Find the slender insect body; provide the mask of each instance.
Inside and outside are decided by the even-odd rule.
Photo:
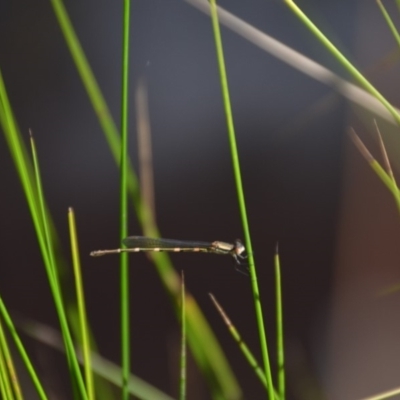
[[[245,248],[242,242],[238,238],[234,243],[230,243],[219,241],[210,242],[190,241],[186,241],[158,238],[151,238],[140,236],[131,236],[122,240],[122,243],[127,247],[110,250],[101,250],[93,251],[89,254],[92,256],[101,256],[107,254],[112,254],[124,252],[133,252],[150,251],[159,252],[163,251],[178,252],[200,252],[224,255],[232,255],[238,268],[243,265],[246,258],[245,254]]]

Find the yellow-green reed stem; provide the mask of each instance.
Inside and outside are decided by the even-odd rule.
[[[276,321],[277,335],[277,359],[278,372],[277,374],[278,386],[277,388],[280,399],[283,400],[285,399],[285,380],[284,357],[284,350],[283,327],[282,297],[281,282],[281,273],[279,251],[277,243],[274,259],[275,269],[275,277],[276,299],[276,315],[277,323]]]
[[[395,178],[385,146],[383,140],[381,133],[376,120],[374,118],[374,121],[376,128],[382,155],[384,162],[387,174],[389,175],[392,181],[393,185],[395,189],[394,193],[396,204],[399,212],[400,214],[400,194],[398,186]]]
[[[214,376],[210,383],[214,392],[224,398],[241,398],[241,391],[237,382],[216,338],[196,302],[190,297],[190,302],[186,299],[188,342],[198,364]],[[51,0],[55,14],[73,59],[103,131],[112,154],[118,165],[120,164],[121,142],[118,130],[113,120],[109,109],[80,44],[64,6],[61,0]],[[138,189],[138,179],[131,165],[128,160],[129,167],[128,174],[128,188],[132,198],[137,217],[141,225],[153,227],[145,234],[158,237],[159,233],[157,227],[152,225],[153,221],[149,207],[143,202]],[[179,279],[167,254],[159,253],[153,260],[164,286],[171,297],[176,311],[180,299]]]
[[[77,297],[78,312],[80,332],[81,345],[83,356],[83,362],[87,392],[89,400],[94,400],[95,396],[93,376],[92,372],[90,352],[91,353],[88,327],[86,310],[84,294],[79,252],[76,224],[74,210],[71,208],[68,209],[68,218],[70,235],[71,249],[73,265],[75,285]]]
[[[41,181],[40,171],[39,166],[35,143],[31,134],[30,138],[35,176],[41,215],[42,217],[44,238],[47,249],[47,258],[48,262],[45,262],[45,266],[53,296],[58,316],[59,316],[61,328],[63,333],[63,338],[65,342],[67,358],[71,374],[75,378],[79,392],[83,399],[87,400],[87,395],[83,380],[76,356],[76,354],[67,321],[65,310],[63,303],[61,291],[59,284],[58,276],[53,248],[47,218]]]
[[[400,12],[400,0],[396,0],[396,3],[399,10]]]
[[[400,124],[400,116],[398,112],[383,96],[362,74],[358,71],[328,39],[311,21],[292,0],[284,0],[288,6],[300,19],[306,26],[322,43],[358,82],[364,89],[380,101],[387,109],[399,126]]]
[[[9,372],[11,383],[13,390],[14,395],[16,400],[22,400],[22,395],[20,386],[17,374],[15,368],[14,363],[12,359],[11,354],[3,328],[3,326],[0,319],[0,346],[4,355],[4,358],[6,363],[7,369]]]
[[[209,295],[217,310],[221,316],[228,329],[234,340],[235,340],[243,354],[249,364],[253,369],[263,385],[267,390],[268,384],[265,375],[262,368],[258,363],[256,359],[246,344],[243,340],[240,334],[222,307],[216,299],[213,294],[209,293]],[[276,400],[280,400],[278,393],[274,392],[274,397]]]
[[[396,28],[391,18],[383,4],[380,0],[376,0],[379,7],[387,24],[388,24],[389,28],[391,31],[396,41],[398,46],[400,47],[400,37],[399,33]]]
[[[127,180],[127,170],[128,166],[127,162],[128,140],[128,89],[129,67],[129,39],[130,17],[130,0],[124,0],[123,23],[123,43],[122,66],[122,78],[121,87],[122,91],[121,106],[121,144],[120,167],[120,238],[121,240],[128,236],[128,203]],[[122,400],[129,400],[128,382],[130,373],[130,330],[129,307],[129,276],[128,253],[120,253],[120,284],[121,306],[121,340],[122,362]]]
[[[247,248],[253,294],[255,305],[261,348],[266,378],[267,377],[269,398],[272,400],[274,396],[272,377],[269,358],[261,304],[256,272],[251,242],[249,225],[248,222],[244,195],[240,169],[239,159],[236,142],[232,112],[227,78],[221,36],[219,26],[216,0],[210,0],[212,23],[220,77],[221,87],[226,118],[229,138],[233,167],[241,217],[244,232],[246,248]]]
[[[3,301],[0,296],[0,313],[5,323],[20,355],[27,370],[32,380],[38,395],[41,400],[48,400],[46,395],[43,387],[29,358],[25,349],[17,333],[14,325],[7,310]]]
[[[0,342],[0,372],[3,384],[3,393],[2,395],[4,399],[9,400],[15,400],[12,389],[11,376],[9,368],[7,366],[7,362],[6,360],[7,358],[5,354],[5,348],[4,345],[6,344],[1,341]]]
[[[351,138],[358,149],[374,171],[384,184],[390,191],[394,197],[397,205],[398,209],[400,209],[400,195],[397,186],[393,181],[393,180],[371,154],[366,147],[359,137],[351,127],[348,132]]]
[[[186,323],[185,290],[184,274],[182,270],[181,287],[181,341],[180,374],[180,385],[179,400],[186,400],[186,339]]]

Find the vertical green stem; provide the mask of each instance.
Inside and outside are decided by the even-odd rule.
[[[274,398],[274,392],[265,331],[257,279],[249,228],[242,182],[237,148],[229,92],[224,59],[222,43],[217,13],[216,0],[210,0],[212,23],[216,47],[221,86],[228,130],[231,153],[239,205],[245,240],[247,251],[249,255],[249,263],[253,295],[254,299],[260,340],[266,378],[268,383],[268,393],[271,400]]]
[[[277,330],[277,353],[278,375],[277,373],[278,381],[278,392],[280,400],[285,400],[285,382],[284,359],[284,352],[283,329],[283,321],[282,302],[281,279],[280,258],[279,256],[278,243],[276,247],[275,258],[275,275],[276,297],[276,308]]]
[[[123,42],[122,69],[122,88],[121,111],[121,145],[120,168],[120,234],[121,240],[128,235],[128,214],[127,191],[127,159],[128,137],[128,87],[129,65],[129,36],[130,14],[130,0],[124,0]],[[129,400],[129,391],[128,384],[130,372],[130,332],[129,309],[129,284],[128,253],[121,253],[120,260],[121,324],[122,369],[122,400]]]
[[[186,303],[185,288],[184,275],[182,270],[181,299],[181,354],[180,383],[180,387],[179,400],[186,400],[186,382],[187,384],[186,375],[186,309],[185,305]]]

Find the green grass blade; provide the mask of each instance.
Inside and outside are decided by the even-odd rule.
[[[210,292],[209,295],[217,310],[221,316],[229,331],[235,341],[242,352],[247,361],[252,368],[263,385],[267,390],[268,384],[264,372],[262,368],[258,363],[255,357],[250,350],[243,339],[238,331],[222,307],[213,295]],[[280,400],[279,396],[276,391],[274,394],[274,399]]]
[[[180,368],[180,381],[179,400],[186,400],[186,308],[185,304],[186,302],[185,289],[184,274],[182,270],[181,291],[181,345]]]
[[[71,334],[69,329],[58,278],[58,270],[56,264],[52,240],[49,228],[49,223],[47,219],[47,214],[45,206],[38,159],[34,140],[32,134],[30,137],[37,190],[44,230],[43,231],[47,249],[48,261],[45,265],[52,293],[64,338],[67,351],[66,352],[71,374],[75,380],[80,394],[83,399],[87,399],[87,395],[80,369],[77,360],[72,340]]]
[[[9,398],[6,391],[5,380],[6,369],[1,366],[3,365],[0,365],[0,393],[1,399],[8,400],[9,400]],[[0,351],[1,353],[1,348]]]
[[[13,323],[4,303],[0,296],[0,313],[6,325],[15,344],[17,349],[28,372],[31,378],[38,395],[41,400],[48,400],[43,387],[30,360],[24,347],[17,333]]]
[[[16,371],[11,355],[11,352],[4,332],[2,323],[0,318],[0,345],[6,364],[10,376],[12,389],[16,400],[22,400],[22,396],[21,389]]]
[[[278,390],[279,396],[281,400],[285,400],[285,380],[284,357],[284,350],[283,327],[282,297],[281,278],[280,258],[279,256],[278,243],[276,249],[274,260],[275,268],[275,277],[276,299],[276,317],[277,321],[276,325],[277,329],[277,361],[278,369],[277,373],[278,383]]]
[[[387,24],[395,39],[398,46],[400,47],[400,37],[399,33],[396,28],[389,14],[383,4],[380,0],[376,0],[378,5]]]
[[[328,39],[312,22],[292,0],[284,0],[285,2],[291,10],[321,42],[346,69],[361,86],[383,104],[392,116],[398,125],[400,125],[400,114],[370,82],[358,71]]]
[[[0,370],[2,382],[2,398],[9,400],[15,400],[12,388],[12,381],[11,372],[9,366],[8,358],[6,352],[10,353],[4,336],[1,321],[0,322]]]
[[[212,0],[210,2],[213,31],[216,48],[223,100],[227,123],[228,133],[233,166],[240,211],[244,233],[246,246],[249,256],[249,263],[252,287],[256,313],[260,342],[264,365],[266,379],[267,377],[269,398],[272,400],[274,395],[271,371],[265,330],[257,278],[252,248],[244,195],[240,169],[239,159],[236,142],[232,112],[226,71],[221,36],[219,26],[216,1]]]
[[[75,215],[73,209],[69,208],[68,213],[68,217],[70,236],[72,258],[75,281],[75,285],[77,297],[79,324],[81,332],[80,339],[84,363],[83,362],[86,387],[87,388],[88,400],[93,400],[95,396],[93,377],[91,365],[90,351],[89,329],[87,319],[83,285],[80,261]]]
[[[128,89],[129,67],[129,40],[130,18],[130,0],[124,0],[123,23],[123,42],[121,96],[121,144],[120,167],[120,237],[121,241],[128,236],[128,203],[127,180],[128,159],[127,155],[128,149]],[[120,253],[120,287],[121,305],[121,341],[122,363],[122,400],[128,400],[129,396],[128,385],[128,381],[130,373],[130,347],[129,290],[129,276],[128,253]]]

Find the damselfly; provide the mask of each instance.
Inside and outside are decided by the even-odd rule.
[[[237,266],[243,266],[246,258],[244,245],[239,239],[235,240],[233,244],[219,241],[210,242],[194,241],[187,241],[159,238],[152,238],[140,236],[131,236],[122,240],[122,243],[127,247],[109,250],[101,250],[93,251],[89,254],[92,256],[99,256],[124,252],[130,252],[153,251],[157,252],[161,251],[180,252],[200,252],[227,255],[232,255]]]

